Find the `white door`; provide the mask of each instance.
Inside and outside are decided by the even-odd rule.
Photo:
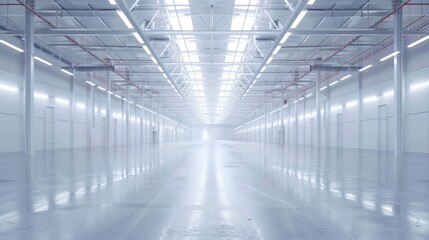
[[[45,150],[51,150],[55,149],[55,109],[52,107],[46,107],[45,112]]]
[[[381,150],[388,150],[388,116],[387,105],[381,105],[379,106],[378,107],[378,149]]]

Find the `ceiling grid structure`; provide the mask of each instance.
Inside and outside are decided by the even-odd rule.
[[[321,71],[321,86],[339,83],[352,73],[373,65],[372,56],[388,55],[393,42],[393,16],[396,11],[389,0],[346,0],[341,2],[328,0],[154,0],[147,1],[115,0],[80,0],[76,1],[62,0],[38,0],[31,8],[21,1],[8,1],[0,13],[0,39],[4,36],[15,36],[21,39],[24,34],[24,10],[29,8],[37,15],[34,26],[36,48],[41,49],[57,60],[53,64],[59,66],[65,74],[74,72],[83,79],[88,71],[94,72],[94,84],[106,89],[105,71],[109,71],[112,84],[112,93],[124,98],[126,87],[130,87],[132,99],[140,99],[142,92],[146,93],[144,101],[150,102],[151,93],[159,94],[156,104],[171,115],[191,124],[219,124],[238,125],[257,116],[267,93],[277,98],[281,96],[292,101],[299,100],[295,98],[295,86],[301,98],[315,91],[316,71]],[[417,39],[427,36],[428,17],[422,14],[422,8],[429,8],[419,1],[406,1],[398,7],[404,10],[404,36]],[[274,108],[282,107],[280,101],[274,101]]]

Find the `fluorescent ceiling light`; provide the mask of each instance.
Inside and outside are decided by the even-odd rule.
[[[331,83],[330,82],[329,86],[332,86],[338,83],[338,81],[335,81]]]
[[[143,40],[137,32],[133,32],[134,37],[135,37],[140,44],[144,44],[144,41]]]
[[[35,56],[33,58],[38,61],[50,66],[53,64],[39,57]]]
[[[348,75],[347,75],[342,78],[341,79],[341,80],[345,80],[351,77],[353,75],[350,74]]]
[[[427,36],[426,36],[422,38],[421,38],[418,40],[412,43],[407,46],[409,48],[411,48],[429,39],[429,35]]]
[[[34,97],[41,99],[42,99],[46,100],[50,97],[46,94],[38,92],[34,92]]]
[[[271,63],[272,59],[273,61],[273,56],[272,56],[268,59],[267,64]]]
[[[282,46],[280,45],[278,45],[273,52],[273,55],[276,55],[278,53]]]
[[[87,108],[86,107],[86,105],[82,103],[76,103],[76,108],[83,109]]]
[[[307,10],[304,10],[300,12],[298,16],[292,24],[290,28],[293,29],[295,29],[303,19],[307,13]]]
[[[63,72],[68,75],[73,76],[74,74],[64,69],[61,69],[61,72]]]
[[[356,106],[358,103],[358,101],[351,101],[346,103],[346,107]]]
[[[66,99],[60,98],[55,98],[55,102],[66,105],[70,104],[68,103],[70,102]]]
[[[393,90],[389,90],[389,91],[382,92],[384,93],[382,95],[386,97],[393,96],[394,95],[394,91]]]
[[[92,86],[97,86],[95,84],[89,81],[86,81],[86,83]]]
[[[369,96],[371,97],[367,97],[363,99],[364,104],[365,103],[375,101],[378,99],[377,96]]]
[[[117,5],[116,1],[114,0],[108,0],[111,5]]]
[[[158,70],[161,72],[163,72],[163,69],[159,66],[157,66]]]
[[[425,87],[429,86],[429,82],[425,82],[421,83],[410,85],[410,90],[415,90]]]
[[[131,104],[135,103],[133,101],[129,101],[130,105]]]
[[[374,65],[369,64],[371,65],[368,65],[360,69],[359,72],[362,72],[372,67]]]
[[[12,92],[18,92],[18,88],[14,86],[4,85],[5,84],[0,84],[0,89],[5,90]]]
[[[339,105],[331,107],[330,111],[331,110],[332,111],[336,111],[342,108],[342,105]]]
[[[322,91],[326,89],[328,87],[326,86],[323,87],[318,90],[321,91]]]
[[[267,66],[264,66],[261,70],[261,72],[264,72],[266,70]]]
[[[151,52],[146,44],[145,46],[144,44],[143,48],[148,55],[151,55]]]
[[[280,42],[280,44],[284,44],[290,36],[291,34],[291,32],[287,32],[283,37]]]
[[[313,5],[314,4],[316,0],[309,0],[307,4],[308,5]]]
[[[307,98],[313,95],[313,93],[309,93],[311,94],[306,95],[306,99]]]
[[[114,94],[114,96],[120,99],[122,99],[122,97],[120,95]]]
[[[113,92],[109,91],[106,92],[109,93],[111,95],[113,95]]]
[[[132,29],[133,27],[131,23],[124,13],[122,12],[124,11],[118,10],[117,9],[117,13],[127,27],[127,28]]]
[[[388,59],[393,57],[400,53],[399,51],[396,51],[380,59],[380,61],[383,61],[388,60]]]
[[[106,89],[100,86],[97,86],[97,88],[103,91],[106,91]]]
[[[0,43],[1,43],[9,47],[10,48],[11,48],[17,51],[22,53],[23,51],[24,53],[24,50],[18,47],[17,47],[14,45],[6,41],[0,39]]]

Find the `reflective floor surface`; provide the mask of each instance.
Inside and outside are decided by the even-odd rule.
[[[0,154],[0,239],[230,239],[429,239],[429,155],[408,154],[401,160],[382,152],[349,150],[323,149],[319,152],[312,148],[230,142],[194,142],[192,143],[124,148],[98,149],[59,150],[54,152],[37,152],[33,158],[27,158],[20,154]]]

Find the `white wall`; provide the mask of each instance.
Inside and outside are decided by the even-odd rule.
[[[54,110],[54,149],[68,148],[72,147],[72,134],[74,138],[74,147],[94,147],[103,146],[106,129],[102,119],[106,117],[106,109],[107,93],[94,88],[94,109],[89,100],[91,86],[85,83],[87,73],[76,75],[76,86],[75,93],[76,103],[83,104],[83,108],[76,107],[75,112],[74,129],[72,133],[71,83],[73,79],[60,71],[62,64],[45,53],[36,50],[34,54],[51,62],[54,66],[47,66],[35,60],[35,92],[45,96],[46,98],[35,96],[34,101],[34,150],[44,150],[46,146],[45,142],[46,136],[46,111],[48,107]],[[24,61],[24,54],[0,44],[0,152],[14,152],[23,151],[24,141],[23,117],[24,109],[23,97]],[[151,126],[151,120],[152,113],[145,111],[142,119],[142,110],[131,104],[130,144],[141,143],[141,128],[140,121],[143,121],[143,143],[152,143],[152,131],[155,125]],[[125,144],[125,106],[122,100],[112,97],[112,131],[111,144]],[[172,141],[180,139],[185,141],[184,128],[169,120],[164,119],[159,126],[165,134],[163,141]],[[15,38],[10,37],[3,39],[22,48],[24,47],[22,42]],[[12,91],[4,86],[18,89],[16,91]],[[92,111],[94,111],[94,122],[92,125]],[[58,99],[62,99],[69,102],[59,102]],[[115,129],[114,122],[118,122]]]
[[[227,140],[233,140],[233,127],[229,125],[196,125],[192,127],[192,140],[197,141],[202,141]]]
[[[377,61],[382,57],[392,52],[391,47],[361,65],[374,64],[373,67],[362,73],[362,99],[358,99],[357,72],[350,78],[333,86],[322,92],[322,146],[337,147],[339,142],[344,148],[359,148],[359,123],[358,116],[359,105],[349,106],[345,103],[353,101],[360,101],[362,108],[360,123],[361,145],[361,149],[378,149],[379,123],[378,110],[380,105],[386,105],[388,113],[388,139],[387,150],[393,150],[394,118],[394,96],[383,96],[384,92],[393,90],[393,59],[383,62]],[[405,85],[405,132],[404,137],[405,151],[410,152],[429,153],[429,50],[429,41],[400,54],[405,54],[406,72],[404,79]],[[315,145],[315,94],[312,96],[297,103],[298,117],[298,144]],[[242,140],[249,139],[253,141],[262,141],[264,137],[264,117],[234,130],[236,139]],[[284,108],[285,134],[285,142],[293,145],[295,133],[294,125],[296,120],[294,113],[295,104],[291,103],[290,107]],[[338,113],[342,114],[343,138],[337,140],[337,131],[338,127],[337,118]],[[412,84],[428,82],[426,86],[419,89],[409,89]],[[375,101],[363,103],[361,100],[370,96],[377,96]],[[267,128],[269,142],[279,142],[274,140],[277,136],[272,137],[271,129]],[[274,123],[279,122],[281,118],[280,114],[274,113]],[[331,79],[339,80],[346,72]],[[277,123],[275,133],[282,128]],[[330,109],[338,105],[339,109]]]

